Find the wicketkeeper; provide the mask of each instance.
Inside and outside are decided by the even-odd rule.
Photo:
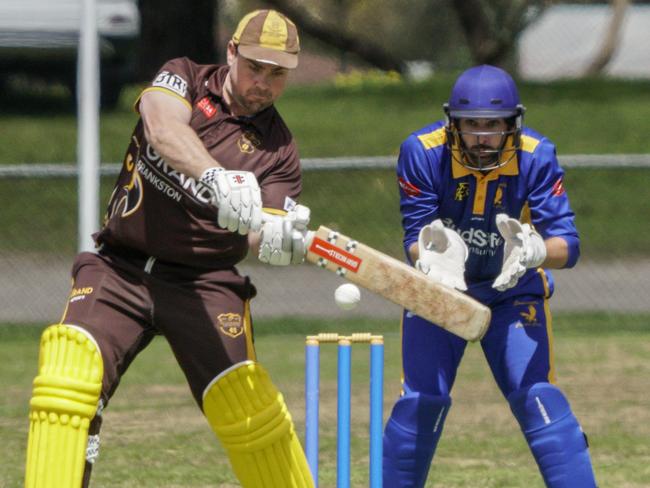
[[[236,267],[253,245],[262,261],[279,266],[302,261],[309,208],[295,204],[301,190],[300,164],[294,139],[273,105],[284,89],[289,71],[298,65],[299,39],[294,23],[274,10],[258,10],[244,16],[227,47],[227,66],[199,65],[184,57],[166,62],[135,104],[140,117],[130,139],[122,169],[109,202],[103,228],[95,237],[98,252],[78,254],[72,269],[73,285],[61,322],[46,329],[42,335],[39,368],[30,405],[30,421],[25,484],[28,488],[77,488],[88,485],[92,465],[97,457],[102,413],[134,358],[159,334],[166,338],[186,377],[195,400],[226,451],[236,475],[244,488],[313,487],[312,478],[285,402],[262,365],[256,361],[249,304],[256,292],[248,277],[239,274]],[[276,215],[262,226],[262,211]]]
[[[508,73],[496,67],[484,65],[466,70],[456,81],[444,110],[445,118],[411,134],[401,146],[397,170],[404,230],[404,246],[409,260],[432,279],[463,291],[492,309],[492,321],[481,345],[495,380],[519,424],[547,486],[554,488],[594,488],[595,482],[586,438],[564,394],[555,384],[551,322],[548,301],[553,292],[553,280],[547,268],[572,268],[579,257],[579,239],[563,181],[564,173],[558,163],[554,144],[548,138],[522,125],[524,112],[516,85]],[[384,487],[423,487],[451,404],[451,392],[467,341],[405,310],[402,331],[403,393],[393,408],[384,433]]]

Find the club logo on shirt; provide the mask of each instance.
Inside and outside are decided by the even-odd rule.
[[[500,183],[497,188],[495,194],[495,196],[493,204],[494,208],[500,209],[504,209],[503,202],[503,197],[506,186],[507,186],[506,183]]]
[[[455,191],[454,198],[457,201],[462,201],[466,199],[469,195],[469,183],[465,182],[460,182],[457,187]]]
[[[411,197],[416,197],[420,195],[422,191],[418,187],[411,183],[407,181],[402,177],[398,177],[398,182],[399,186],[405,194]]]
[[[217,316],[219,328],[223,333],[232,338],[235,338],[241,335],[244,331],[241,315],[236,313],[224,313]]]
[[[160,87],[168,89],[184,98],[187,92],[187,82],[183,78],[178,75],[169,72],[165,70],[159,73],[155,80],[153,81],[152,86],[156,87]]]
[[[206,96],[197,103],[197,107],[204,113],[205,117],[209,119],[214,116],[217,112],[217,108],[213,105],[210,99]]]
[[[537,311],[536,306],[538,302],[536,301],[515,301],[514,304],[516,306],[523,306],[527,308],[519,313],[523,320],[518,321],[514,327],[519,328],[534,326],[539,326],[541,325],[537,318]]]
[[[124,162],[124,168],[130,175],[128,184],[116,187],[113,192],[109,201],[108,209],[105,218],[105,223],[111,218],[116,215],[123,217],[127,217],[135,212],[141,205],[143,198],[143,187],[141,178],[136,168],[132,155],[128,153]]]
[[[552,195],[555,196],[561,196],[565,194],[565,190],[563,185],[563,181],[561,177],[554,183],[554,184],[552,188]]]
[[[261,142],[258,136],[254,132],[250,131],[245,131],[239,138],[237,143],[240,150],[243,153],[251,154],[260,146]]]

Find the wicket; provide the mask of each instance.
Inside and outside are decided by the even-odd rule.
[[[305,353],[306,359],[305,398],[306,405],[305,420],[305,435],[306,455],[316,486],[318,486],[319,414],[320,343],[338,343],[337,401],[337,488],[350,488],[351,380],[351,345],[357,343],[370,344],[370,452],[369,456],[370,470],[370,488],[382,488],[382,482],[383,383],[384,349],[383,336],[366,333],[354,333],[348,336],[331,333],[323,333],[316,335],[307,336]]]

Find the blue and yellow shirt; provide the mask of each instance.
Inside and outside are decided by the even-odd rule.
[[[566,267],[572,267],[579,257],[579,239],[569,201],[563,186],[564,173],[557,160],[554,144],[545,137],[529,128],[522,128],[521,149],[505,165],[486,173],[467,169],[451,156],[443,121],[439,121],[412,133],[402,144],[397,166],[405,250],[418,239],[420,229],[439,217],[446,226],[458,232],[469,248],[465,277],[469,288],[468,294],[487,304],[507,296],[526,294],[550,296],[554,290],[550,273],[539,270],[529,269],[513,289],[501,294],[490,287],[502,268],[504,241],[496,227],[495,216],[500,213],[531,223],[544,239],[557,236],[566,240],[569,246],[569,260]]]

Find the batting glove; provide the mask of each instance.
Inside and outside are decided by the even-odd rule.
[[[458,233],[451,229],[445,228],[441,220],[437,219],[422,228],[419,233],[418,242],[419,258],[416,262],[415,267],[427,275],[431,280],[462,291],[468,290],[464,278],[465,262],[468,256],[468,250],[465,243]]]
[[[509,217],[505,214],[497,214],[496,219],[496,224],[499,231],[505,240],[503,262],[501,273],[496,278],[492,286],[499,291],[504,291],[515,286],[520,278],[528,268],[535,268],[541,265],[546,257],[546,248],[543,238],[528,224],[523,224],[516,219]]]
[[[229,171],[219,167],[214,167],[206,169],[199,180],[205,184],[212,190],[213,195],[212,202],[218,209],[218,226],[243,235],[251,231],[259,231],[262,223],[262,205],[260,189],[254,173],[243,171]]]
[[[281,266],[292,264],[299,264],[303,262],[306,252],[307,227],[310,219],[310,209],[302,205],[297,205],[284,216],[264,214],[265,222],[262,227],[261,234],[261,242],[258,257],[261,262]]]

